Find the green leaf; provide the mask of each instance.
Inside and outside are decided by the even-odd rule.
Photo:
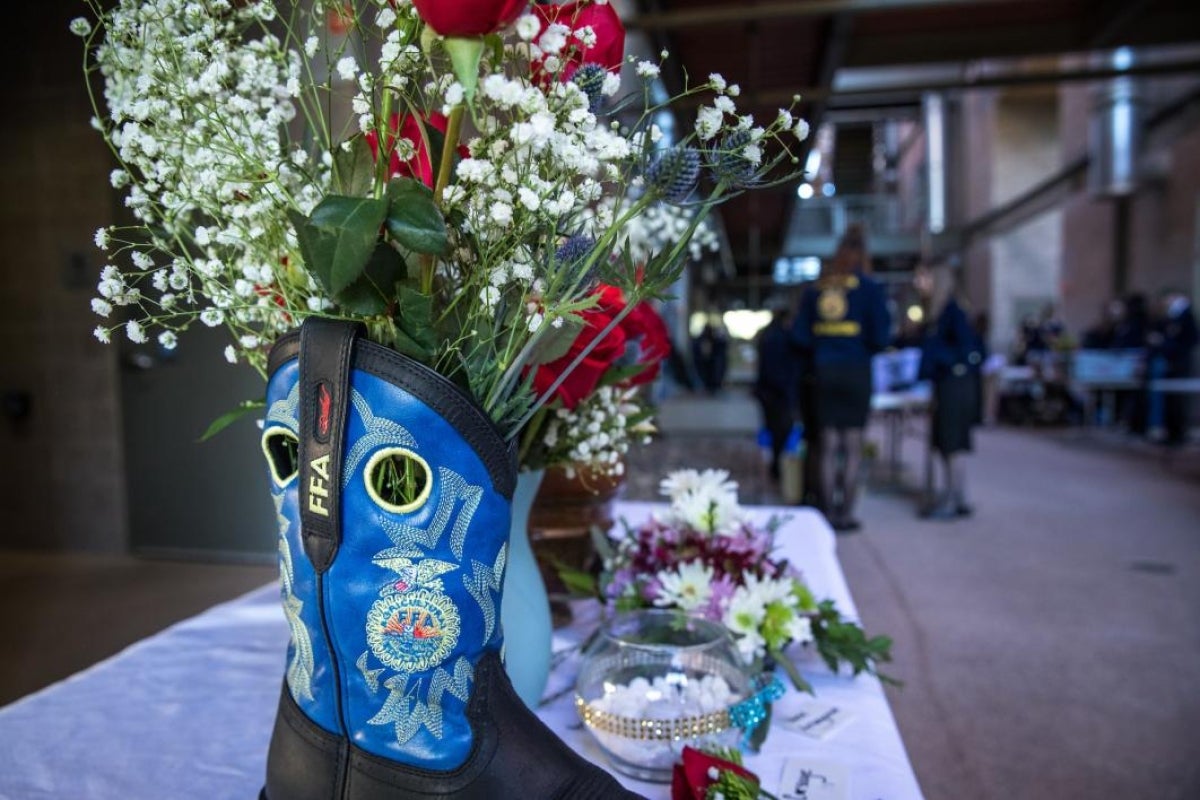
[[[609,537],[607,531],[598,526],[593,525],[589,529],[589,534],[594,548],[597,554],[603,561],[607,562],[611,560],[615,554],[615,549],[612,541]]]
[[[567,355],[573,343],[578,336],[584,325],[583,318],[576,314],[567,314],[561,317],[563,324],[557,328],[550,326],[543,332],[530,352],[526,363],[532,366],[550,363]]]
[[[374,316],[384,314],[392,300],[396,283],[405,279],[407,275],[407,268],[402,258],[390,245],[381,242],[377,245],[360,278],[348,287],[334,296],[334,300],[344,311],[363,316]]]
[[[330,293],[337,294],[349,286],[361,276],[375,249],[380,230],[387,215],[388,203],[380,199],[329,195],[315,208],[308,221],[308,226],[316,231],[310,231],[309,235],[318,245],[314,252],[317,262],[309,265],[320,280],[324,276],[323,282]]]
[[[480,61],[484,48],[484,38],[476,35],[471,37],[447,37],[443,40],[443,44],[450,57],[454,73],[459,83],[464,87],[464,93],[468,103],[472,103],[478,82]]]
[[[389,182],[387,189],[388,201],[386,223],[388,233],[392,239],[410,251],[424,254],[441,255],[445,253],[448,243],[444,218],[434,202],[431,190],[421,182],[410,178],[396,178]]]
[[[436,345],[437,341],[432,319],[433,315],[432,298],[423,293],[412,284],[406,283],[398,286],[397,303],[395,315],[395,321],[400,330],[426,351],[432,351]]]
[[[266,407],[265,400],[243,401],[234,409],[222,415],[213,421],[197,441],[202,442],[207,441],[235,422],[244,417],[255,412],[260,411]]]
[[[771,703],[764,703],[765,716],[762,720],[754,729],[751,733],[747,745],[750,752],[758,753],[769,732],[773,709]]]
[[[349,147],[338,147],[334,149],[333,159],[334,165],[334,188],[339,194],[355,197],[362,197],[369,193],[374,181],[375,158],[368,143],[363,136],[359,135],[349,140]]]
[[[324,234],[310,223],[309,219],[295,210],[290,210],[289,217],[295,230],[306,270],[328,291],[330,283],[330,269],[336,244],[334,238]]]
[[[632,379],[646,370],[651,365],[647,364],[629,364],[625,365],[615,365],[606,370],[599,381],[599,385],[604,386],[612,386],[620,384]]]
[[[571,566],[556,558],[551,555],[550,560],[559,578],[571,594],[582,597],[597,597],[599,593],[597,579],[590,573]]]
[[[782,652],[772,652],[771,654],[778,666],[782,668],[795,688],[799,691],[814,695],[816,695],[810,683],[803,677],[794,663]]]

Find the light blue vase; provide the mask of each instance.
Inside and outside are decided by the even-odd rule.
[[[536,709],[545,689],[550,669],[552,641],[552,623],[548,595],[529,540],[529,515],[544,475],[544,470],[520,472],[512,500],[512,515],[501,611],[504,641],[504,654],[506,670],[517,693],[529,708]]]

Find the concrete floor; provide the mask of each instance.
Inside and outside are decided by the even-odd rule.
[[[1189,800],[1200,797],[1200,475],[1200,459],[1191,453],[1166,465],[1153,450],[1061,433],[986,430],[970,463],[975,517],[949,524],[916,520],[912,495],[894,488],[868,490],[860,510],[865,529],[839,539],[841,561],[868,631],[888,632],[896,641],[892,673],[906,684],[889,696],[914,765],[928,800],[1066,800],[1101,797]],[[0,704],[67,675],[170,623],[273,579],[272,568],[5,553],[0,565],[0,638],[11,657],[0,659]],[[735,472],[747,501],[772,502],[778,497],[765,480],[759,453],[747,433],[757,423],[739,396],[730,397],[721,434],[701,434],[703,418],[722,405],[705,400],[703,409],[677,399],[663,438],[633,457],[629,497],[651,499],[661,473],[677,466],[723,466]],[[906,441],[907,485],[911,486],[920,461],[919,437]]]

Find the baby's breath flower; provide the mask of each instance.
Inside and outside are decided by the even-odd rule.
[[[125,329],[127,337],[130,341],[136,344],[140,344],[147,341],[146,335],[140,323],[135,320],[131,320],[126,323]]]
[[[359,67],[356,59],[351,56],[345,56],[338,61],[336,65],[336,71],[341,79],[347,81],[353,81],[357,75]]]
[[[77,36],[84,37],[88,36],[92,31],[92,26],[90,21],[83,17],[77,17],[72,19],[69,25],[70,31]]]
[[[170,330],[161,332],[157,338],[160,345],[167,350],[172,350],[176,348],[178,342],[176,333]]]
[[[695,125],[697,136],[703,141],[707,141],[713,138],[720,130],[724,122],[724,115],[720,109],[713,107],[706,106],[699,109]]]
[[[517,19],[515,28],[520,39],[526,42],[532,41],[537,35],[540,29],[540,23],[536,14],[526,14]]]
[[[224,350],[224,357],[227,362],[231,364],[236,364],[238,359],[237,351],[232,345],[228,345]]]
[[[107,227],[101,227],[96,230],[94,240],[96,247],[102,250],[107,250],[110,242],[109,231]]]
[[[636,67],[636,71],[639,76],[646,78],[655,78],[659,76],[660,70],[659,66],[649,61],[640,61]]]
[[[805,140],[809,136],[810,130],[809,124],[806,119],[801,119],[796,122],[793,132],[797,139],[801,141]]]
[[[395,13],[390,7],[385,7],[376,14],[376,25],[382,29],[387,29],[393,26],[397,18]]]
[[[106,344],[111,341],[111,333],[109,329],[102,326],[97,326],[93,331],[93,336],[99,341]]]
[[[94,313],[102,317],[108,317],[112,311],[112,305],[107,301],[101,298],[93,298],[91,301],[91,308]]]

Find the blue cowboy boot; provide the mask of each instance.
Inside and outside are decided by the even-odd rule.
[[[502,666],[499,612],[516,467],[512,451],[484,412],[450,381],[408,358],[357,337],[360,329],[347,323],[312,318],[272,349],[263,440],[278,514],[281,593],[291,635],[285,681],[268,757],[265,800],[380,800],[399,798],[574,800],[636,797],[562,743],[516,696]],[[417,477],[412,501],[397,506],[378,492],[375,471],[400,459]]]

